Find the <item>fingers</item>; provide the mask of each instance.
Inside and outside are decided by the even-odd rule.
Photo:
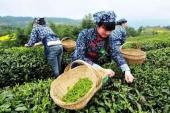
[[[129,77],[126,75],[125,74],[125,79],[128,84],[129,82]]]
[[[115,74],[115,72],[110,69],[106,69],[107,73],[109,77],[113,77]]]
[[[125,75],[125,79],[127,83],[132,83],[134,79],[135,78],[131,75]]]
[[[109,73],[108,76],[112,78],[114,75],[113,73]]]

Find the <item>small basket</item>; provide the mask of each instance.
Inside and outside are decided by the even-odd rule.
[[[134,49],[130,48],[128,49],[120,49],[120,53],[121,52],[123,56],[126,60],[128,64],[142,64],[146,58],[146,53],[143,51],[139,49]]]
[[[70,109],[75,110],[84,108],[89,101],[97,91],[101,88],[102,84],[101,80],[102,78],[98,76],[96,76],[95,69],[94,71],[91,65],[83,61],[79,60],[76,61],[72,62],[72,63],[69,67],[67,71],[66,71],[62,74],[56,79],[52,82],[50,91],[50,95],[54,102],[61,107],[66,109]],[[85,78],[83,77],[88,77],[93,83],[92,88],[90,89],[86,95],[79,99],[75,102],[71,103],[66,103],[62,101],[62,97],[67,93],[68,87],[72,87],[80,78]],[[76,63],[82,64],[81,65],[73,68],[71,67]]]
[[[68,37],[66,37],[62,39],[61,42],[65,50],[69,52],[74,50],[76,46],[76,42],[70,38]]]

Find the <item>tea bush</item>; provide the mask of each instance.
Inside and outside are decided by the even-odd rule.
[[[43,79],[51,76],[51,69],[47,63],[45,59],[43,54],[43,50],[40,46],[40,48],[33,48],[17,47],[19,48],[1,49],[0,52],[1,53],[0,60],[0,81],[1,79],[0,84],[1,87],[9,85],[13,85],[17,83],[22,83],[26,81],[30,81],[38,79]]]
[[[122,83],[118,77],[111,80],[110,84],[102,88],[102,90],[98,91],[85,108],[81,110],[76,111],[72,111],[61,108],[54,104],[52,100],[49,95],[50,85],[52,80],[50,79],[45,81],[41,81],[30,83],[26,83],[22,85],[17,85],[12,88],[5,88],[0,90],[0,112],[10,112],[14,113],[19,111],[26,113],[35,113],[39,112],[48,113],[67,113],[71,112],[80,113],[135,113],[169,113],[170,109],[170,97],[169,99],[170,91],[170,75],[169,71],[170,63],[170,48],[161,49],[147,52],[147,58],[144,64],[138,65],[130,65],[132,72],[136,79],[135,79],[134,83],[130,85]],[[115,64],[105,64],[104,67],[113,68],[117,74],[119,70],[116,68]],[[120,76],[119,73],[115,76]]]

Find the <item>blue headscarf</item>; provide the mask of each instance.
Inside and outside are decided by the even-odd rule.
[[[46,22],[44,18],[36,17],[38,18],[34,18],[33,23],[33,27],[35,27],[41,25],[41,21],[43,21],[43,25],[41,26],[46,26]]]
[[[100,22],[115,22],[116,20],[116,13],[115,15],[114,11],[102,11],[98,12],[94,14],[93,15],[96,25],[97,24]]]
[[[121,19],[116,22],[117,25],[120,25],[124,23],[127,23],[127,20],[124,18]]]

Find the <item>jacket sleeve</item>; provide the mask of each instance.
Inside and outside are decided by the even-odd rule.
[[[122,37],[121,45],[125,43],[127,37],[127,33],[125,29],[126,28],[122,28],[120,31],[122,35],[121,37]]]
[[[111,35],[109,38],[109,42],[110,50],[111,58],[116,61],[116,62],[121,69],[123,73],[125,71],[130,71],[130,69],[126,61],[122,55],[119,48],[120,48],[122,42],[119,40],[114,40],[114,37]]]
[[[31,32],[30,38],[27,44],[29,45],[27,46],[32,46],[37,42],[41,40],[38,40],[38,36],[37,29],[35,28],[33,28]]]
[[[83,31],[79,33],[78,38],[76,42],[76,59],[79,59],[87,62],[92,65],[94,63],[88,58],[87,57],[87,52],[86,54],[87,50],[87,39],[88,41],[87,36],[87,32],[88,34],[87,30],[83,30]]]

